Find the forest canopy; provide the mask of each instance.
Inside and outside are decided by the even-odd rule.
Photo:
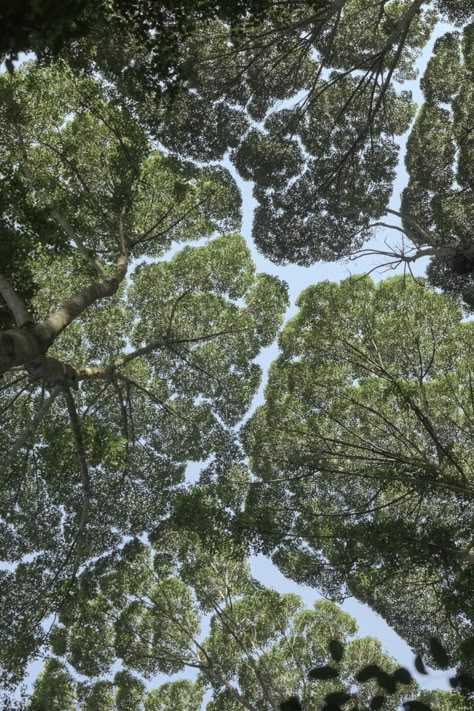
[[[211,3],[206,0],[25,2],[4,12],[0,48],[5,70],[0,76],[0,676],[7,705],[35,659],[45,661],[21,707],[36,711],[239,711],[309,711],[313,709],[468,709],[474,695],[473,378],[474,247],[473,6],[469,0],[245,0]],[[352,596],[372,607],[428,665],[453,672],[452,691],[423,691],[373,637],[357,637],[357,623],[337,604]],[[267,555],[286,577],[314,588],[316,600],[311,608],[297,595],[274,590],[255,579],[248,560],[256,553]],[[400,275],[375,282],[364,272],[339,282],[318,281],[318,262],[353,260],[365,255]],[[315,283],[299,296],[291,319],[286,279],[256,271],[254,247],[275,264],[311,267]],[[242,180],[251,182],[255,205],[251,240],[242,236]],[[403,157],[408,179],[400,195],[393,194]],[[423,257],[430,259],[424,278],[413,276],[412,265]],[[266,374],[268,347],[277,343],[280,352]]]

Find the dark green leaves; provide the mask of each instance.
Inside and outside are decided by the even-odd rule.
[[[339,675],[338,671],[332,667],[327,665],[328,666],[319,667],[311,669],[308,673],[308,678],[313,681],[320,680],[325,680],[337,678]]]
[[[368,681],[372,679],[376,679],[378,677],[380,670],[379,666],[374,664],[370,664],[363,668],[357,673],[356,677],[358,681],[363,683]]]
[[[280,706],[281,711],[303,711],[303,708],[298,698],[296,697],[290,697],[289,699],[281,703]]]
[[[413,678],[409,671],[403,667],[399,667],[393,674],[393,678],[398,682],[405,685],[409,685],[413,682]]]
[[[329,644],[329,651],[333,660],[336,662],[340,662],[344,655],[344,645],[340,641],[336,640],[332,640]]]
[[[432,637],[429,641],[430,649],[432,657],[435,663],[439,668],[444,669],[448,669],[450,665],[449,657],[444,646],[438,638]]]
[[[453,689],[457,689],[462,690],[470,694],[474,692],[474,676],[466,672],[461,671],[454,677],[450,678],[450,684]]]
[[[333,692],[326,695],[325,699],[326,705],[325,707],[328,711],[333,708],[338,707],[346,703],[351,700],[352,694],[345,692]]]
[[[428,674],[422,658],[421,655],[417,655],[415,658],[414,664],[416,669],[420,674],[424,674],[424,675]]]

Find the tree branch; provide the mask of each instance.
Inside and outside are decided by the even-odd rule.
[[[67,326],[97,301],[113,296],[126,275],[128,266],[128,261],[126,255],[121,255],[117,261],[116,268],[114,274],[106,276],[102,281],[96,282],[84,288],[67,301],[54,313],[35,327],[35,335],[41,340],[46,350]]]
[[[82,483],[83,499],[82,509],[77,533],[75,539],[75,543],[77,547],[75,572],[77,572],[81,558],[81,547],[82,539],[87,523],[91,495],[90,482],[85,450],[80,423],[74,399],[71,390],[67,389],[63,392],[65,397],[74,440],[75,448],[78,460]]]
[[[105,277],[106,275],[106,271],[101,263],[85,245],[79,235],[77,234],[68,221],[56,208],[50,208],[50,212],[54,219],[62,228],[91,266],[100,276]]]
[[[16,324],[19,328],[23,327],[34,322],[23,301],[16,292],[11,284],[6,277],[0,274],[0,293],[14,317]]]
[[[2,472],[7,472],[8,468],[16,456],[37,428],[50,409],[55,400],[62,390],[62,386],[58,385],[53,390],[48,398],[47,398],[17,439],[14,444],[3,463],[2,468]]]

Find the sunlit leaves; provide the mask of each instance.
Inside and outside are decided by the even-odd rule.
[[[193,683],[187,680],[178,680],[180,681],[168,682],[156,689],[151,690],[147,696],[145,703],[145,711],[168,711],[172,709],[176,711],[200,711],[203,697],[203,691],[199,684]]]
[[[79,672],[90,677],[90,682],[74,684],[74,689],[87,711],[96,703],[98,709],[108,711],[112,702],[119,708],[134,709],[143,701],[146,711],[192,711],[201,708],[205,691],[210,696],[207,707],[211,711],[237,711],[244,705],[265,709],[270,702],[276,707],[288,708],[289,699],[301,699],[302,708],[331,708],[330,704],[353,696],[365,703],[376,688],[373,683],[358,682],[356,675],[362,661],[378,669],[383,680],[399,674],[395,662],[383,653],[379,643],[371,638],[353,639],[357,629],[356,621],[330,601],[317,600],[311,610],[305,608],[300,597],[266,588],[253,579],[242,548],[224,539],[211,547],[195,533],[163,528],[161,536],[156,538],[153,550],[135,541],[106,564],[98,563],[99,582],[107,597],[86,581],[93,571],[83,576],[83,596],[71,603],[63,618],[65,626],[55,633],[55,648],[67,661],[72,672]],[[181,671],[188,665],[199,670],[197,681],[172,681],[146,692],[141,677],[151,679],[160,671],[169,674]],[[97,666],[110,653],[124,668],[111,679],[110,670]],[[406,698],[405,690],[394,688],[391,709]],[[206,635],[200,635],[199,620],[211,614]],[[97,647],[91,625],[94,620],[97,645],[102,638],[103,648]],[[73,648],[81,640],[81,658]],[[107,679],[96,680],[97,675],[106,673]],[[308,672],[316,664],[320,673]],[[412,683],[406,693],[411,693],[416,689]],[[63,668],[58,660],[54,660],[59,669]]]
[[[38,709],[47,708],[53,711],[74,711],[76,707],[74,689],[72,679],[63,664],[56,659],[50,657],[45,663],[42,671],[36,680],[34,685],[32,697],[32,705]]]

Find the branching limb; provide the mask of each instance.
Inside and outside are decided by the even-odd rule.
[[[14,318],[17,326],[20,328],[33,323],[33,320],[23,301],[6,277],[0,274],[0,294],[6,303]]]
[[[117,291],[120,284],[126,276],[128,265],[127,255],[121,255],[117,261],[114,273],[106,276],[102,280],[89,285],[80,291],[68,300],[54,313],[35,327],[35,334],[43,343],[47,349],[67,326],[74,320],[85,312],[94,303],[103,299],[112,297]]]
[[[65,232],[89,263],[100,276],[104,277],[106,273],[104,268],[97,258],[87,248],[80,237],[75,231],[69,222],[59,210],[53,206],[47,205],[51,215],[56,222]],[[23,158],[22,172],[31,184],[38,188],[35,176],[29,165],[28,155],[21,135],[18,135],[18,138]]]
[[[146,395],[150,400],[152,402],[162,408],[166,413],[175,417],[185,422],[187,422],[186,418],[185,418],[161,400],[148,389],[131,378],[120,375],[119,379],[128,385],[132,386]]]
[[[395,210],[388,208],[386,213],[394,215],[403,220],[415,230],[423,239],[421,243],[420,243],[414,238],[413,233],[410,234],[410,238],[417,246],[421,246],[421,244],[426,244],[433,247],[437,247],[435,238],[428,232],[423,228],[411,216],[404,212]]]
[[[102,264],[86,246],[81,238],[73,228],[67,219],[55,208],[51,208],[50,212],[55,221],[59,224],[81,253],[93,269],[97,272],[99,276],[104,277],[106,276],[106,271]]]

